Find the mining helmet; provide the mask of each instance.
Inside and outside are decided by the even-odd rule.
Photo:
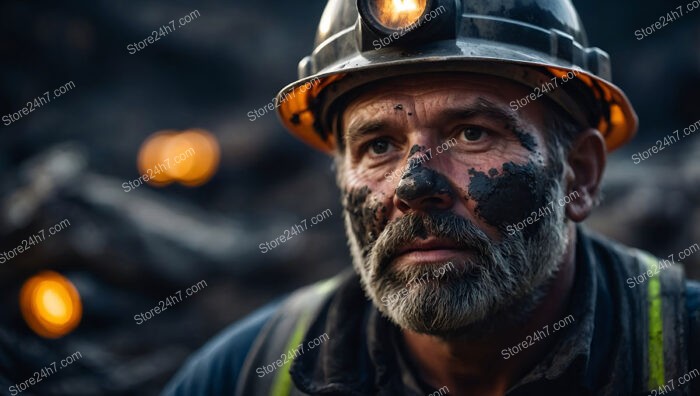
[[[499,76],[524,84],[535,91],[557,77],[568,82],[548,91],[546,96],[557,104],[581,125],[596,128],[603,134],[609,152],[630,141],[637,129],[637,116],[625,94],[611,82],[610,56],[599,48],[588,47],[586,34],[574,6],[566,0],[329,0],[319,24],[313,52],[299,63],[299,80],[285,87],[277,96],[278,113],[286,127],[304,142],[325,152],[333,151],[336,139],[331,128],[334,109],[341,97],[354,89],[385,78],[432,72],[467,72]]]

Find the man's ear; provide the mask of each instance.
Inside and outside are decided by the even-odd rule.
[[[571,194],[572,200],[566,207],[566,216],[574,222],[581,222],[587,218],[596,204],[600,190],[600,185],[606,163],[606,145],[601,133],[596,129],[589,128],[580,132],[573,142],[567,158],[566,184],[567,188],[566,195]]]

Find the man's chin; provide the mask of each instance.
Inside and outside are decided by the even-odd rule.
[[[440,271],[443,275],[442,279],[438,278],[424,283],[416,283],[410,287],[391,287],[386,284],[382,285],[373,299],[379,311],[398,327],[418,333],[431,335],[442,338],[455,338],[460,337],[479,338],[506,326],[516,325],[523,321],[536,305],[542,293],[531,291],[517,298],[507,290],[496,286],[484,278],[486,274],[467,271],[461,266],[452,268],[452,272]]]
[[[479,339],[506,328],[523,324],[541,301],[551,284],[547,282],[517,298],[501,290],[504,293],[497,292],[492,288],[483,284],[473,284],[480,280],[472,278],[468,280],[463,279],[458,285],[452,279],[438,286],[430,285],[405,296],[405,300],[395,301],[395,305],[379,304],[378,308],[383,315],[400,328],[417,333],[429,335],[444,339]]]
[[[513,320],[512,315],[499,315],[498,311],[481,313],[465,313],[460,316],[441,316],[430,310],[433,308],[425,306],[422,314],[408,315],[397,315],[384,312],[390,321],[402,329],[411,331],[416,333],[429,335],[444,339],[458,339],[462,338],[473,339],[477,339],[491,335],[496,331],[512,324]]]
[[[440,336],[462,331],[469,328],[473,325],[486,320],[494,312],[492,308],[497,296],[474,295],[469,291],[474,289],[470,285],[474,280],[461,280],[458,284],[454,279],[442,281],[437,278],[423,284],[417,284],[407,288],[390,288],[391,292],[380,293],[381,297],[375,303],[380,312],[398,326],[415,332]],[[467,305],[464,301],[471,301]]]

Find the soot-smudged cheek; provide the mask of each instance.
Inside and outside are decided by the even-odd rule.
[[[377,201],[370,198],[371,194],[371,190],[366,186],[359,188],[346,190],[343,195],[343,206],[349,217],[350,222],[352,226],[352,231],[357,239],[364,253],[367,253],[369,245],[376,241],[376,240],[388,221],[386,206]]]
[[[522,147],[523,147],[527,150],[532,153],[537,153],[536,149],[538,145],[534,137],[529,133],[514,129],[513,132],[518,139]]]
[[[469,190],[469,195],[476,203],[476,214],[489,224],[503,231],[509,225],[525,220],[532,212],[547,205],[547,176],[545,171],[537,166],[531,161],[526,164],[522,165],[511,162],[504,163],[500,175],[496,169],[491,169],[488,174],[478,171],[473,168],[469,170],[470,179]],[[525,231],[534,232],[538,228],[538,224],[534,224]]]

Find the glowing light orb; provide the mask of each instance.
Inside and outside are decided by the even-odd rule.
[[[215,137],[207,131],[202,129],[192,129],[179,132],[169,130],[157,132],[152,135],[143,143],[138,156],[138,165],[139,171],[145,181],[154,186],[162,186],[175,182],[192,187],[204,184],[216,173],[220,160],[220,150],[219,145]]]
[[[38,274],[26,281],[20,292],[20,308],[25,321],[32,330],[39,335],[46,338],[59,338],[73,331],[80,322],[82,315],[82,305],[78,291],[68,279],[53,271],[46,271]]]

